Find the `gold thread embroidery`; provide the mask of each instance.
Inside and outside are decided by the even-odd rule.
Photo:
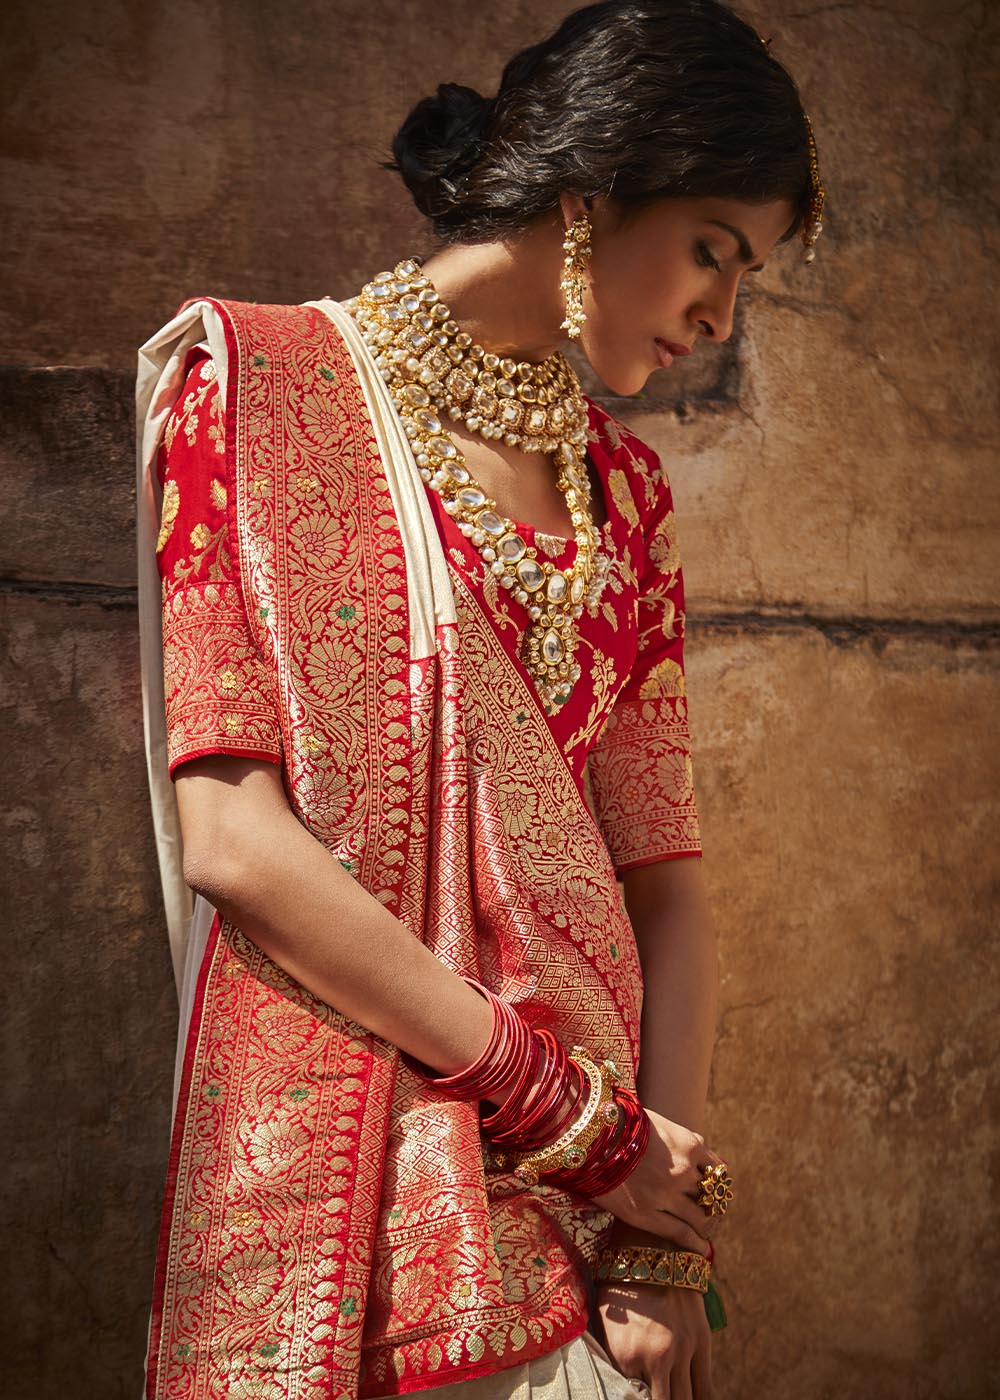
[[[685,682],[681,666],[671,658],[665,658],[654,666],[640,686],[639,694],[641,698],[648,699],[663,696],[683,696],[685,692]]]
[[[662,573],[673,576],[680,566],[680,554],[677,540],[675,514],[671,510],[659,522],[652,537],[647,544],[649,558]]]
[[[160,528],[156,546],[156,553],[162,552],[171,535],[180,505],[180,493],[178,483],[170,478],[164,481]]]
[[[639,517],[625,473],[620,469],[616,468],[611,470],[608,476],[608,483],[614,503],[631,528],[636,528],[639,523]]]
[[[163,608],[164,677],[167,720],[167,756],[172,766],[186,757],[218,747],[281,757],[281,741],[270,676],[248,638],[240,595],[234,584],[185,587],[168,593]]]
[[[589,744],[604,722],[614,698],[613,692],[619,690],[617,667],[614,659],[599,648],[593,646],[589,674],[594,696],[586,721],[564,741],[567,751],[572,752],[577,746]]]
[[[196,526],[191,533],[191,542],[197,552],[189,559],[178,559],[173,566],[172,581],[174,586],[197,582],[196,575],[202,574],[205,579],[218,583],[223,581],[229,576],[230,560],[227,542],[228,526],[224,523],[213,535],[205,525]]]

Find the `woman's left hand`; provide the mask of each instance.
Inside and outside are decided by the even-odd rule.
[[[701,1293],[687,1288],[608,1282],[597,1284],[597,1303],[605,1334],[604,1347],[617,1369],[627,1378],[645,1380],[654,1400],[712,1400],[711,1363],[711,1334]]]

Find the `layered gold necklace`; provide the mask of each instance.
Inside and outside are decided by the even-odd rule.
[[[559,351],[540,363],[520,362],[488,352],[461,329],[414,258],[378,274],[342,306],[355,318],[399,413],[422,477],[442,497],[444,508],[477,548],[489,573],[526,609],[531,622],[522,640],[521,657],[549,714],[568,699],[582,671],[575,657],[578,635],[575,622],[585,607],[595,615],[611,562],[600,550],[600,536],[590,513],[591,488],[584,458],[588,423],[587,407],[574,369]],[[572,564],[564,568],[538,559],[536,551],[473,477],[463,453],[443,427],[442,413],[483,437],[554,456],[558,488],[566,497],[578,547]]]

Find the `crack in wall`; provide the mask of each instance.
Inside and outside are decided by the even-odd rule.
[[[873,643],[878,651],[891,640],[905,639],[952,646],[964,644],[980,650],[991,650],[1000,644],[1000,620],[969,621],[947,618],[934,620],[850,615],[826,617],[803,610],[777,609],[767,612],[751,609],[743,611],[718,611],[688,608],[687,635],[693,638],[699,633],[712,631],[742,633],[762,632],[816,631],[836,646]]]
[[[916,618],[850,615],[822,616],[808,611],[778,605],[770,609],[722,610],[700,608],[688,614],[688,631],[776,631],[801,630],[818,632],[837,644],[883,638],[909,638],[926,641],[963,642],[985,647],[1000,643],[1000,619],[972,621],[949,618],[929,620]],[[60,581],[50,582],[0,577],[0,597],[34,599],[54,605],[73,606],[94,606],[106,611],[118,610],[133,611],[137,610],[137,587]]]
[[[37,598],[46,602],[75,606],[89,604],[107,610],[121,609],[132,610],[137,608],[137,585],[124,586],[63,581],[28,580],[4,577],[0,577],[0,597]]]

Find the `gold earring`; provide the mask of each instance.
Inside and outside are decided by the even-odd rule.
[[[566,253],[561,287],[564,293],[566,305],[566,318],[559,329],[566,331],[570,340],[579,337],[581,328],[587,316],[583,309],[583,296],[586,284],[584,273],[585,265],[592,252],[591,241],[592,228],[586,212],[576,217],[566,233],[563,246]]]

